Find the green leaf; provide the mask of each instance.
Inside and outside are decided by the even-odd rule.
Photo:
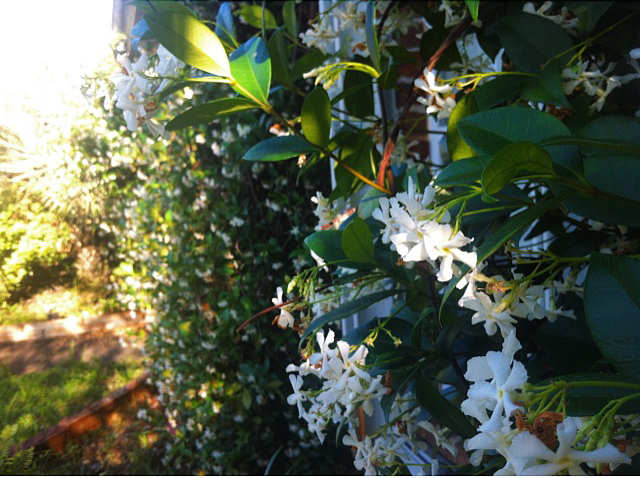
[[[375,20],[375,16],[376,12],[375,3],[373,0],[369,0],[366,7],[365,22],[365,38],[367,46],[373,66],[378,72],[381,72],[380,58],[380,54],[377,35],[376,37]]]
[[[368,190],[362,197],[358,206],[358,217],[363,219],[367,219],[372,216],[373,212],[380,207],[379,199],[387,195],[378,190],[370,186],[367,186]]]
[[[259,37],[254,37],[236,49],[230,56],[230,70],[233,77],[237,84],[237,86],[232,85],[236,91],[250,99],[266,104],[268,103],[268,96],[271,79],[271,63],[267,47],[263,40]]]
[[[289,59],[284,37],[283,29],[276,30],[267,43],[267,45],[272,64],[272,80],[277,83],[288,85],[292,84],[290,76]]]
[[[481,181],[483,190],[488,196],[498,192],[515,177],[520,173],[524,171],[536,174],[554,174],[551,158],[547,152],[535,144],[528,141],[520,141],[508,145],[493,157],[482,173]]]
[[[229,2],[223,2],[220,6],[216,18],[216,23],[215,32],[222,41],[227,43],[232,46],[237,46],[235,25],[233,19]]]
[[[465,117],[458,122],[458,129],[463,138],[474,150],[483,155],[494,155],[510,143],[517,141],[529,141],[537,143],[554,136],[566,136],[570,134],[569,129],[558,119],[548,114],[525,107],[510,106],[484,111]]]
[[[520,97],[529,101],[556,105],[573,111],[574,109],[567,99],[563,89],[561,74],[565,65],[558,60],[552,60],[538,76],[531,82],[524,87]]]
[[[479,263],[485,260],[510,239],[525,228],[535,220],[554,207],[566,198],[566,194],[561,196],[553,197],[540,201],[534,205],[529,207],[524,211],[508,219],[494,232],[484,241],[477,251],[477,258]],[[451,294],[462,277],[471,270],[467,265],[461,265],[459,275],[451,280],[445,289],[441,303],[439,314],[441,316],[444,305]]]
[[[341,305],[337,308],[330,312],[313,320],[309,325],[301,338],[301,342],[312,333],[324,326],[330,323],[346,318],[350,317],[358,312],[368,308],[378,302],[399,293],[399,290],[386,290],[373,293],[369,295],[352,300]]]
[[[267,162],[278,161],[296,157],[302,154],[310,154],[318,151],[317,147],[311,144],[304,139],[298,136],[280,136],[265,140],[251,147],[245,154],[243,159],[250,161],[256,161]]]
[[[343,261],[347,259],[347,257],[342,248],[342,230],[324,230],[322,231],[318,231],[305,238],[304,242],[307,247],[326,262]]]
[[[525,13],[498,18],[497,22],[498,34],[507,54],[517,69],[524,72],[537,73],[541,71],[541,67],[549,60],[573,47],[573,42],[564,29],[552,21],[541,16]],[[561,56],[560,61],[566,62],[572,53],[568,52]]]
[[[446,138],[448,150],[453,161],[471,157],[476,155],[475,151],[464,141],[458,130],[458,122],[463,118],[479,112],[474,93],[463,96],[456,105],[449,118],[448,122]]]
[[[351,114],[358,117],[367,117],[374,114],[373,87],[370,76],[363,72],[352,70],[347,70],[344,76],[344,91],[339,95],[340,99],[344,99],[344,104],[347,111]]]
[[[295,10],[295,0],[285,0],[282,11],[284,26],[287,31],[291,36],[293,38],[297,40],[298,36],[297,29],[297,18]]]
[[[323,147],[327,145],[330,139],[331,119],[331,103],[327,93],[322,86],[318,86],[312,92],[307,95],[302,106],[301,115],[301,123],[303,132],[307,140],[312,143]]]
[[[144,17],[158,41],[180,60],[201,70],[220,76],[227,77],[231,75],[229,61],[223,46],[217,36],[205,25],[190,15],[179,13],[162,11],[146,14]]]
[[[172,119],[166,126],[166,130],[173,131],[200,124],[206,124],[217,118],[240,111],[260,107],[256,103],[251,100],[243,98],[223,98],[197,106],[189,109]]]
[[[129,3],[130,5],[134,6],[145,14],[156,12],[173,12],[193,16],[195,19],[196,14],[190,9],[177,1],[169,0],[135,0]]]
[[[266,29],[274,29],[278,28],[276,20],[272,12],[262,6],[245,3],[240,8],[237,13],[241,17],[250,25],[261,30],[263,25],[263,14],[264,16],[264,24]]]
[[[578,29],[579,31],[588,33],[592,31],[601,17],[610,7],[614,3],[611,1],[596,1],[590,0],[588,1],[565,1],[564,4],[572,13],[578,17],[579,23]]]
[[[477,156],[460,160],[454,162],[445,167],[437,176],[434,183],[440,187],[448,187],[472,183],[481,179],[482,172],[492,159],[492,156]]]
[[[597,253],[593,252],[584,286],[584,302],[586,319],[593,337],[604,356],[608,358],[620,372],[638,380],[640,379],[640,349],[637,344],[640,336],[640,279],[640,260]]]
[[[417,377],[416,396],[419,405],[427,411],[444,426],[449,428],[463,438],[470,438],[476,435],[476,429],[471,424],[463,412],[441,394],[434,383],[424,375],[424,372],[419,372]]]
[[[626,153],[630,155],[640,156],[640,142],[634,141],[627,141],[616,139],[585,138],[576,136],[558,136],[547,139],[538,145],[542,146],[569,145],[577,145],[585,155],[597,155],[599,152],[591,150],[607,150],[622,153]]]
[[[465,2],[474,22],[478,22],[478,16],[480,0],[465,0]]]
[[[528,85],[533,82],[536,78],[520,75],[504,75],[496,78],[488,82],[481,85],[475,89],[473,93],[478,107],[481,111],[493,108],[511,99],[522,91]]]
[[[368,263],[375,263],[373,237],[371,231],[363,219],[356,217],[347,226],[343,232],[341,241],[343,250],[349,259],[357,262]]]

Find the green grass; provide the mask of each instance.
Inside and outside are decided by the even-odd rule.
[[[108,310],[108,302],[103,298],[107,295],[103,287],[82,284],[73,286],[60,286],[43,291],[28,299],[14,304],[0,303],[0,325],[16,325],[30,322],[45,321],[54,318],[60,318],[72,316],[86,316],[90,317],[98,315]]]
[[[21,375],[13,375],[4,364],[0,364],[0,430],[6,425],[18,424],[16,440],[21,441],[32,436],[41,430],[56,424],[63,418],[81,411],[84,407],[118,389],[141,374],[144,368],[140,360],[131,360],[113,364],[102,364],[96,360],[87,363],[73,360],[44,371]]]

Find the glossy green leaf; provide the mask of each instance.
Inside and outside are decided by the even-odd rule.
[[[549,60],[573,47],[573,42],[564,29],[552,21],[541,16],[523,13],[499,18],[497,22],[498,34],[508,56],[518,70],[525,72],[536,73],[540,72],[543,65]],[[572,53],[571,52],[563,54],[560,60],[566,62]]]
[[[520,141],[508,145],[493,157],[482,172],[481,181],[482,187],[485,194],[490,195],[497,193],[507,184],[520,173],[524,171],[536,174],[544,174],[553,175],[554,172],[550,155],[543,149],[528,141]]]
[[[582,32],[592,32],[598,21],[606,11],[610,8],[613,3],[612,1],[597,1],[589,0],[587,1],[565,1],[564,4],[572,13],[578,17],[579,21],[578,30]]]
[[[358,206],[358,217],[365,219],[370,218],[375,210],[380,207],[379,199],[387,195],[378,190],[370,186],[365,186],[369,189],[362,197]]]
[[[517,95],[529,84],[536,78],[520,75],[506,75],[499,76],[492,80],[477,87],[473,93],[479,110],[487,110],[495,107],[513,98]]]
[[[471,157],[476,155],[475,151],[464,141],[458,130],[458,122],[463,118],[479,112],[474,93],[463,96],[456,105],[449,118],[448,122],[446,138],[449,154],[453,161]]]
[[[282,10],[283,19],[285,28],[292,38],[297,40],[298,36],[297,29],[297,18],[295,8],[295,0],[285,0]]]
[[[492,160],[492,156],[476,156],[456,161],[448,165],[439,173],[434,182],[436,186],[447,187],[466,184],[470,184],[480,180],[483,171],[487,165]]]
[[[481,112],[465,117],[458,122],[458,129],[464,140],[477,152],[484,155],[492,155],[497,153],[510,143],[517,141],[529,141],[537,143],[554,136],[566,136],[570,134],[568,128],[558,119],[548,114],[525,107],[512,107],[498,108]]]
[[[349,259],[357,262],[368,263],[375,263],[374,256],[374,251],[373,236],[369,228],[363,219],[356,217],[347,226],[343,232],[341,241],[343,250]]]
[[[236,49],[229,57],[231,73],[238,86],[231,85],[236,91],[250,99],[266,104],[268,103],[268,97],[271,79],[271,62],[266,44],[260,37],[254,37]]]
[[[358,117],[367,117],[374,114],[373,87],[370,76],[365,73],[353,70],[345,71],[344,80],[344,90],[334,99],[344,99],[344,104],[347,111],[351,114]]]
[[[172,119],[166,126],[166,130],[173,131],[200,124],[206,124],[217,118],[230,114],[245,110],[260,107],[256,103],[251,100],[243,98],[223,98],[191,108]]]
[[[216,17],[216,23],[215,32],[222,41],[232,46],[237,46],[235,25],[231,11],[231,5],[228,1],[221,4]]]
[[[469,11],[474,22],[478,22],[478,17],[480,0],[465,0],[465,2]]]
[[[585,313],[590,330],[594,339],[604,356],[608,358],[621,373],[640,380],[640,349],[637,344],[640,336],[640,287],[640,260],[598,253],[592,253],[584,287],[584,297]]]
[[[173,12],[193,16],[195,19],[196,14],[190,9],[177,1],[169,0],[135,0],[129,3],[130,5],[134,6],[145,14],[156,12]]]
[[[373,293],[369,295],[357,298],[341,305],[337,308],[330,312],[313,320],[307,328],[301,338],[301,342],[312,333],[326,325],[351,316],[385,299],[402,292],[398,290],[386,290]]]
[[[379,72],[381,72],[380,57],[380,52],[378,43],[378,39],[376,35],[375,21],[376,9],[374,0],[369,0],[366,7],[365,20],[365,39],[373,67]]]
[[[462,411],[442,395],[432,380],[425,376],[423,372],[419,372],[417,377],[416,396],[419,405],[427,411],[444,426],[449,428],[463,438],[470,438],[476,435],[476,431]]]
[[[326,91],[322,86],[318,86],[312,92],[307,95],[302,106],[301,115],[301,122],[303,133],[308,141],[319,146],[325,146],[329,143],[331,124],[331,103],[328,95]]]
[[[229,60],[222,44],[216,35],[205,25],[190,15],[180,13],[160,11],[146,14],[144,18],[159,42],[180,60],[201,70],[220,76],[230,77],[230,69]]]
[[[538,76],[531,82],[524,87],[521,93],[521,97],[529,101],[555,105],[571,110],[575,110],[569,101],[568,101],[564,92],[561,74],[564,68],[565,64],[557,60],[552,60]]]
[[[484,241],[477,251],[477,258],[479,263],[485,260],[494,253],[510,239],[525,228],[535,220],[564,200],[567,196],[563,195],[562,196],[552,197],[541,201],[529,207],[524,211],[508,219]],[[471,270],[467,265],[461,265],[461,270],[459,275],[451,280],[445,289],[441,303],[439,314],[442,315],[442,309],[448,298],[462,277]]]
[[[322,230],[314,233],[305,238],[304,242],[307,247],[326,262],[342,261],[347,260],[347,258],[342,248],[342,230]]]
[[[640,142],[634,141],[627,141],[616,139],[585,138],[576,136],[559,136],[550,138],[540,143],[540,146],[571,145],[579,146],[584,155],[597,155],[599,150],[606,150],[618,153],[626,153],[630,155],[640,156]]]
[[[266,29],[276,29],[278,26],[275,17],[271,11],[258,5],[252,5],[247,3],[243,3],[237,12],[238,15],[246,21],[246,23],[258,29],[262,29],[263,25],[263,15],[264,17],[264,25]]]
[[[288,85],[292,84],[290,76],[289,59],[284,37],[283,29],[276,30],[267,43],[272,67],[272,80],[277,83]]]
[[[270,138],[259,143],[250,148],[245,154],[243,159],[250,161],[270,162],[283,160],[296,157],[302,154],[310,154],[318,151],[316,147],[305,140],[305,139],[298,136],[280,136],[278,137]]]

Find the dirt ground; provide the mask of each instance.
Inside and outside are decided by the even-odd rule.
[[[130,357],[142,357],[142,350],[138,347],[130,345],[126,347],[122,345],[119,337],[109,333],[95,333],[75,336],[44,339],[0,344],[0,362],[6,364],[14,374],[21,374],[41,371],[65,361],[74,358],[87,362],[95,358],[106,363],[117,362]]]

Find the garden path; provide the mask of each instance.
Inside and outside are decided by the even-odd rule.
[[[6,364],[14,374],[21,374],[41,371],[73,358],[87,362],[95,358],[106,363],[117,362],[129,357],[142,357],[143,353],[141,346],[135,344],[129,345],[123,345],[119,336],[109,332],[100,332],[73,336],[59,337],[0,344],[0,362]]]

